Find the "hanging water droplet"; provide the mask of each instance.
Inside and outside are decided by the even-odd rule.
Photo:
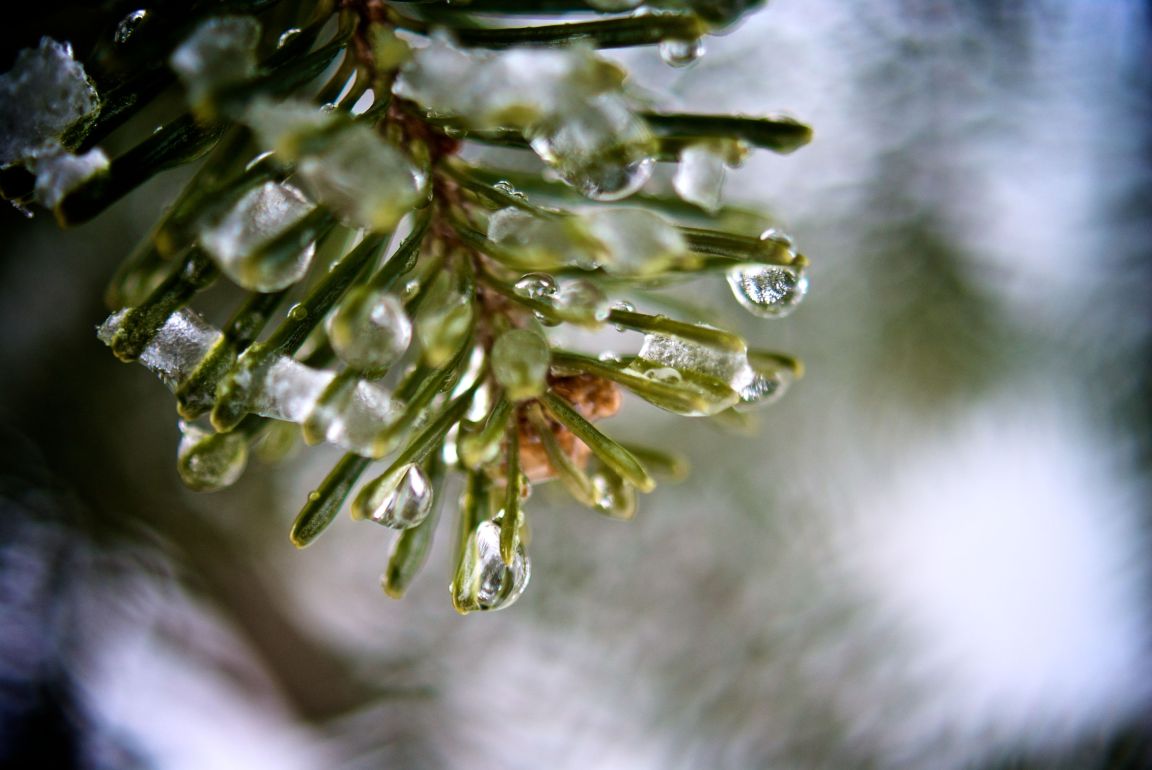
[[[409,346],[412,335],[412,325],[398,297],[391,293],[363,286],[352,289],[329,319],[326,327],[329,339],[337,355],[350,366],[364,370],[387,368],[402,356]]]
[[[177,459],[177,470],[184,483],[190,488],[197,491],[215,491],[229,486],[237,480],[245,469],[248,457],[248,446],[247,437],[241,433],[211,433],[186,423],[181,425],[183,435],[178,448]]]
[[[681,152],[674,180],[674,187],[678,195],[684,200],[698,205],[708,211],[715,211],[720,207],[722,190],[726,172],[725,157],[717,147],[710,143],[697,143],[684,148]]]
[[[530,299],[547,300],[553,298],[558,290],[557,283],[551,275],[544,273],[530,273],[519,279],[514,285],[514,292],[520,296]]]
[[[595,506],[597,510],[614,518],[623,519],[630,519],[634,516],[637,509],[637,498],[636,489],[619,476],[613,473],[601,472],[592,476],[591,480],[595,496]]]
[[[118,24],[115,30],[113,38],[114,43],[118,45],[123,45],[129,42],[143,24],[147,21],[150,14],[148,10],[144,9],[138,9],[127,14]]]
[[[743,307],[754,315],[764,318],[776,318],[788,315],[799,305],[807,293],[809,282],[806,272],[801,268],[789,266],[768,265],[748,263],[728,269],[727,279],[733,294]]]
[[[241,286],[254,291],[269,292],[283,289],[302,278],[307,271],[315,250],[313,243],[287,258],[280,254],[270,255],[264,252],[265,247],[311,212],[315,207],[298,189],[288,184],[269,181],[245,193],[219,221],[200,230],[201,244],[228,277]]]
[[[294,27],[286,30],[279,36],[276,47],[278,50],[283,48],[294,40],[299,37],[303,30],[299,28]]]
[[[453,604],[456,610],[462,614],[474,611],[493,611],[511,606],[523,592],[530,579],[530,563],[522,543],[518,546],[511,565],[505,564],[500,552],[500,536],[502,524],[498,521],[484,521],[469,535],[451,587]]]
[[[352,510],[354,517],[368,519],[393,529],[406,529],[416,526],[425,519],[432,509],[433,491],[430,480],[422,467],[416,464],[407,464],[372,482],[357,497]]]
[[[660,42],[659,47],[659,54],[664,63],[674,67],[686,67],[695,63],[705,52],[703,42],[699,39],[684,40],[680,39],[667,39]]]

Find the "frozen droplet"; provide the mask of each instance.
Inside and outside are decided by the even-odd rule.
[[[684,200],[698,205],[708,211],[715,211],[720,207],[722,189],[725,176],[725,156],[721,150],[711,143],[697,143],[685,147],[681,152],[673,184],[678,195]]]
[[[255,291],[270,292],[282,289],[301,279],[307,271],[314,253],[314,245],[310,244],[288,259],[282,257],[270,258],[262,249],[316,208],[297,188],[289,184],[269,181],[245,193],[219,221],[200,230],[200,242],[225,274],[242,287]]]
[[[142,26],[146,23],[150,15],[149,11],[145,9],[138,9],[131,12],[121,19],[116,28],[114,33],[113,40],[117,45],[123,45],[128,43]]]
[[[705,52],[703,42],[699,39],[684,40],[680,39],[667,39],[660,42],[659,47],[659,54],[662,60],[667,64],[674,67],[686,67],[695,63]]]
[[[315,369],[286,356],[281,356],[274,361],[262,372],[251,373],[259,379],[254,383],[248,408],[256,414],[301,424],[310,414],[314,405],[330,384],[335,375],[330,371]]]
[[[630,108],[622,95],[607,92],[589,100],[578,109],[555,116],[532,127],[528,132],[533,150],[560,175],[563,180],[591,199],[607,201],[619,200],[639,190],[651,175],[654,163],[655,142],[646,124]]]
[[[138,359],[141,364],[154,373],[170,390],[175,391],[191,374],[200,362],[222,337],[220,331],[211,326],[197,313],[189,309],[181,309],[171,314],[146,346]],[[98,338],[109,346],[130,310],[125,308],[111,315],[98,329]]]
[[[622,363],[622,358],[618,353],[611,351],[604,351],[598,354],[597,359],[603,363],[618,364]]]
[[[519,279],[514,285],[515,294],[529,299],[550,300],[555,296],[558,290],[557,284],[553,276],[545,273],[530,273]]]
[[[498,610],[508,607],[516,601],[523,592],[530,579],[530,563],[522,543],[517,547],[511,565],[506,564],[501,556],[500,545],[501,522],[488,520],[480,523],[467,539],[451,588],[453,604],[456,610],[463,614],[474,611]]]
[[[412,325],[399,298],[394,294],[364,286],[351,290],[327,321],[328,337],[338,356],[350,366],[364,370],[383,369],[390,366],[403,355],[410,343],[412,335]]]
[[[547,341],[538,333],[524,329],[512,329],[499,336],[492,348],[490,359],[491,370],[495,379],[504,389],[510,399],[518,401],[538,396],[545,389],[551,354]]]
[[[790,369],[784,367],[754,366],[754,376],[750,383],[740,391],[740,402],[733,407],[739,411],[748,411],[764,407],[777,402],[783,396],[794,379],[794,375]]]
[[[177,470],[184,483],[193,490],[206,492],[218,490],[232,485],[243,473],[248,459],[248,438],[242,433],[214,433],[202,430],[190,424],[181,424],[182,435],[177,454]]]
[[[597,285],[587,280],[577,279],[565,283],[556,295],[553,304],[554,311],[564,320],[580,324],[597,324],[607,319],[610,313],[609,299]]]
[[[312,137],[333,129],[334,117],[328,112],[307,101],[294,99],[275,101],[267,97],[260,96],[252,99],[245,109],[242,120],[255,134],[260,146],[285,162],[293,162],[297,160],[305,146]]]
[[[65,150],[55,141],[51,141],[32,153],[27,162],[29,168],[36,176],[34,191],[37,202],[48,208],[53,208],[68,194],[95,176],[106,171],[110,162],[101,148],[95,148],[82,155],[77,155]]]
[[[620,206],[590,211],[583,216],[588,232],[603,246],[598,263],[607,272],[619,275],[647,275],[661,272],[688,259],[690,255],[687,243],[678,229],[670,222],[654,212],[637,207]]]
[[[381,433],[396,422],[403,413],[404,406],[394,399],[391,392],[378,383],[360,380],[330,385],[314,402],[303,424],[306,439],[312,443],[325,441],[369,458],[379,456],[388,448],[380,439]]]
[[[806,272],[800,267],[748,263],[728,269],[727,279],[733,294],[743,307],[754,315],[764,318],[774,318],[786,316],[796,309],[807,293],[809,283]]]
[[[283,48],[301,35],[304,30],[294,27],[286,30],[279,36],[276,47],[279,49]]]
[[[69,45],[44,37],[37,48],[20,50],[10,70],[0,76],[0,166],[23,162],[44,145],[59,138],[66,132],[94,119],[100,108],[100,101],[96,90],[81,64],[74,59]]]
[[[312,197],[343,218],[348,224],[380,232],[392,230],[397,224],[422,198],[427,182],[427,175],[413,165],[407,156],[366,126],[355,124],[342,129],[320,147],[303,155],[296,165],[296,170],[305,187]]]
[[[472,112],[471,101],[475,96],[470,87],[476,73],[477,59],[459,50],[440,38],[434,38],[427,46],[413,51],[411,59],[402,69],[395,81],[393,91],[397,96],[417,102],[432,114],[466,116]]]
[[[433,491],[430,479],[419,464],[407,464],[369,484],[357,499],[353,511],[354,515],[394,529],[408,529],[421,523],[431,511],[433,502]]]
[[[196,104],[221,89],[247,80],[255,74],[257,67],[256,47],[260,37],[260,25],[256,19],[248,16],[220,16],[204,20],[173,52],[168,62],[187,89],[190,102]]]
[[[460,348],[472,328],[475,310],[472,298],[461,293],[453,287],[436,297],[437,301],[424,303],[419,312],[415,324],[415,332],[421,346],[425,363],[436,368],[446,364]],[[447,280],[447,274],[442,274],[442,279]]]

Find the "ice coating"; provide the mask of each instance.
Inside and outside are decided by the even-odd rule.
[[[295,168],[310,194],[352,225],[378,231],[391,230],[420,199],[427,184],[427,176],[402,153],[364,125],[346,126],[318,151],[304,155]]]
[[[715,211],[720,207],[722,187],[725,176],[725,158],[717,148],[707,143],[689,145],[681,153],[673,184],[677,193],[683,200],[696,204],[708,211]]]
[[[197,365],[223,335],[193,310],[183,309],[171,314],[139,356],[139,362],[155,374],[170,390],[175,391],[191,374]],[[110,315],[98,329],[98,338],[109,346],[130,310],[124,309]]]
[[[440,39],[415,52],[395,83],[394,94],[418,102],[433,114],[452,116],[477,129],[519,128],[530,141],[533,150],[573,187],[594,200],[616,200],[637,191],[651,175],[656,144],[644,120],[637,115],[620,89],[623,79],[621,71],[582,46],[563,49],[516,49],[479,56],[463,53]]]
[[[584,217],[590,234],[602,244],[601,265],[606,272],[624,275],[641,275],[659,272],[688,258],[689,250],[685,239],[672,223],[652,211],[634,207],[613,207],[589,212]]]
[[[321,424],[325,441],[364,456],[379,456],[379,449],[377,440],[382,430],[395,422],[403,413],[403,404],[393,398],[390,391],[376,383],[360,380],[348,394],[331,403],[315,402],[309,411],[307,419]]]
[[[269,181],[245,193],[219,222],[200,230],[200,242],[226,275],[242,287],[257,291],[268,292],[285,288],[301,278],[308,269],[315,247],[310,245],[301,250],[295,259],[280,261],[273,264],[261,258],[259,250],[299,221],[316,207],[299,189],[289,184]]]
[[[185,85],[193,102],[223,87],[244,81],[256,73],[257,63],[255,48],[260,36],[260,25],[254,18],[243,16],[222,16],[208,19],[200,24],[174,51],[169,61],[171,67]]]
[[[81,64],[74,59],[70,45],[44,37],[37,48],[21,50],[9,71],[0,76],[0,166],[22,162],[44,145],[58,139],[69,129],[82,122],[93,119],[99,110],[100,102],[96,90]]]
[[[637,356],[634,366],[646,372],[669,368],[681,374],[697,374],[707,376],[726,384],[738,393],[751,384],[755,376],[746,352],[726,350],[673,336],[652,333],[645,336],[643,345]]]
[[[94,176],[108,169],[109,161],[102,149],[95,148],[82,155],[73,154],[65,150],[53,140],[35,152],[29,160],[29,167],[36,175],[34,191],[37,202],[48,208],[53,208],[69,193]]]

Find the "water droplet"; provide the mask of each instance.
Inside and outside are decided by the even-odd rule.
[[[483,521],[469,536],[451,588],[453,603],[457,611],[463,614],[474,611],[493,611],[511,606],[523,592],[530,579],[530,562],[522,544],[518,546],[511,565],[506,564],[500,554],[500,535],[502,524],[498,521]]]
[[[662,60],[667,64],[674,67],[686,67],[695,63],[705,52],[704,45],[700,39],[685,40],[677,39],[667,39],[660,42],[659,47],[659,53]]]
[[[530,299],[547,300],[553,298],[557,293],[558,289],[556,281],[551,275],[544,273],[530,273],[519,279],[514,285],[514,291],[520,296]]]
[[[113,38],[114,42],[118,45],[123,45],[129,42],[139,29],[149,18],[149,11],[145,9],[138,9],[127,14],[118,24],[115,30]]]
[[[757,264],[750,263],[731,268],[726,275],[733,294],[743,307],[754,315],[764,318],[774,318],[786,316],[796,309],[807,293],[809,283],[807,275],[803,269],[795,267]]]
[[[248,457],[247,437],[238,433],[211,433],[184,423],[181,427],[183,433],[177,456],[177,469],[181,478],[189,488],[199,491],[215,491],[231,485],[238,479],[245,469]]]
[[[307,307],[300,303],[295,303],[289,310],[287,314],[288,318],[294,321],[300,322],[306,320],[309,314]]]
[[[420,282],[416,279],[411,279],[406,282],[402,291],[401,298],[405,301],[410,300],[420,290]]]
[[[606,363],[617,364],[622,363],[622,359],[618,353],[611,351],[606,351],[599,353],[597,357],[599,361]]]
[[[329,319],[326,328],[332,347],[343,361],[356,368],[366,370],[387,368],[402,356],[409,346],[412,336],[412,325],[399,298],[393,294],[363,286],[352,289]]]
[[[626,312],[635,312],[636,308],[632,302],[624,300],[619,300],[612,304],[611,309]],[[614,328],[619,332],[626,332],[627,328],[620,324],[614,324]]]
[[[514,187],[511,183],[506,180],[500,180],[494,186],[493,184],[494,189],[508,196],[521,200],[525,200],[526,196]]]
[[[302,34],[302,29],[293,27],[286,30],[279,36],[276,47],[279,49],[283,48],[297,38]]]
[[[425,519],[432,509],[433,491],[430,480],[420,465],[407,464],[369,484],[356,500],[353,509],[354,515],[394,529],[406,529],[416,526]]]
[[[317,490],[313,490],[308,494],[307,499],[311,502],[318,502],[321,498],[321,493]]]

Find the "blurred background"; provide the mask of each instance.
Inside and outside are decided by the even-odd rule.
[[[448,601],[445,529],[423,574],[402,603],[378,590],[389,538],[341,519],[313,548],[297,552],[286,537],[290,519],[336,455],[315,448],[276,468],[253,464],[236,488],[208,495],[185,491],[174,470],[178,432],[170,395],[142,368],[120,365],[95,338],[105,281],[188,175],[173,171],[126,199],[95,223],[61,233],[47,217],[0,211],[0,763],[17,768],[639,768],[1152,768],[1152,635],[1149,376],[1152,365],[1152,4],[1135,0],[779,0],[721,38],[692,69],[667,69],[653,51],[623,54],[640,88],[668,94],[662,104],[701,111],[788,112],[816,127],[815,142],[789,158],[757,153],[728,179],[727,197],[768,209],[813,262],[810,298],[791,318],[767,322],[740,315],[721,281],[700,291],[758,345],[799,354],[808,373],[750,434],[728,433],[633,403],[611,424],[614,434],[684,451],[695,465],[687,482],[659,487],[626,526],[577,509],[546,487],[531,498],[533,583],[511,611],[459,618]]]

